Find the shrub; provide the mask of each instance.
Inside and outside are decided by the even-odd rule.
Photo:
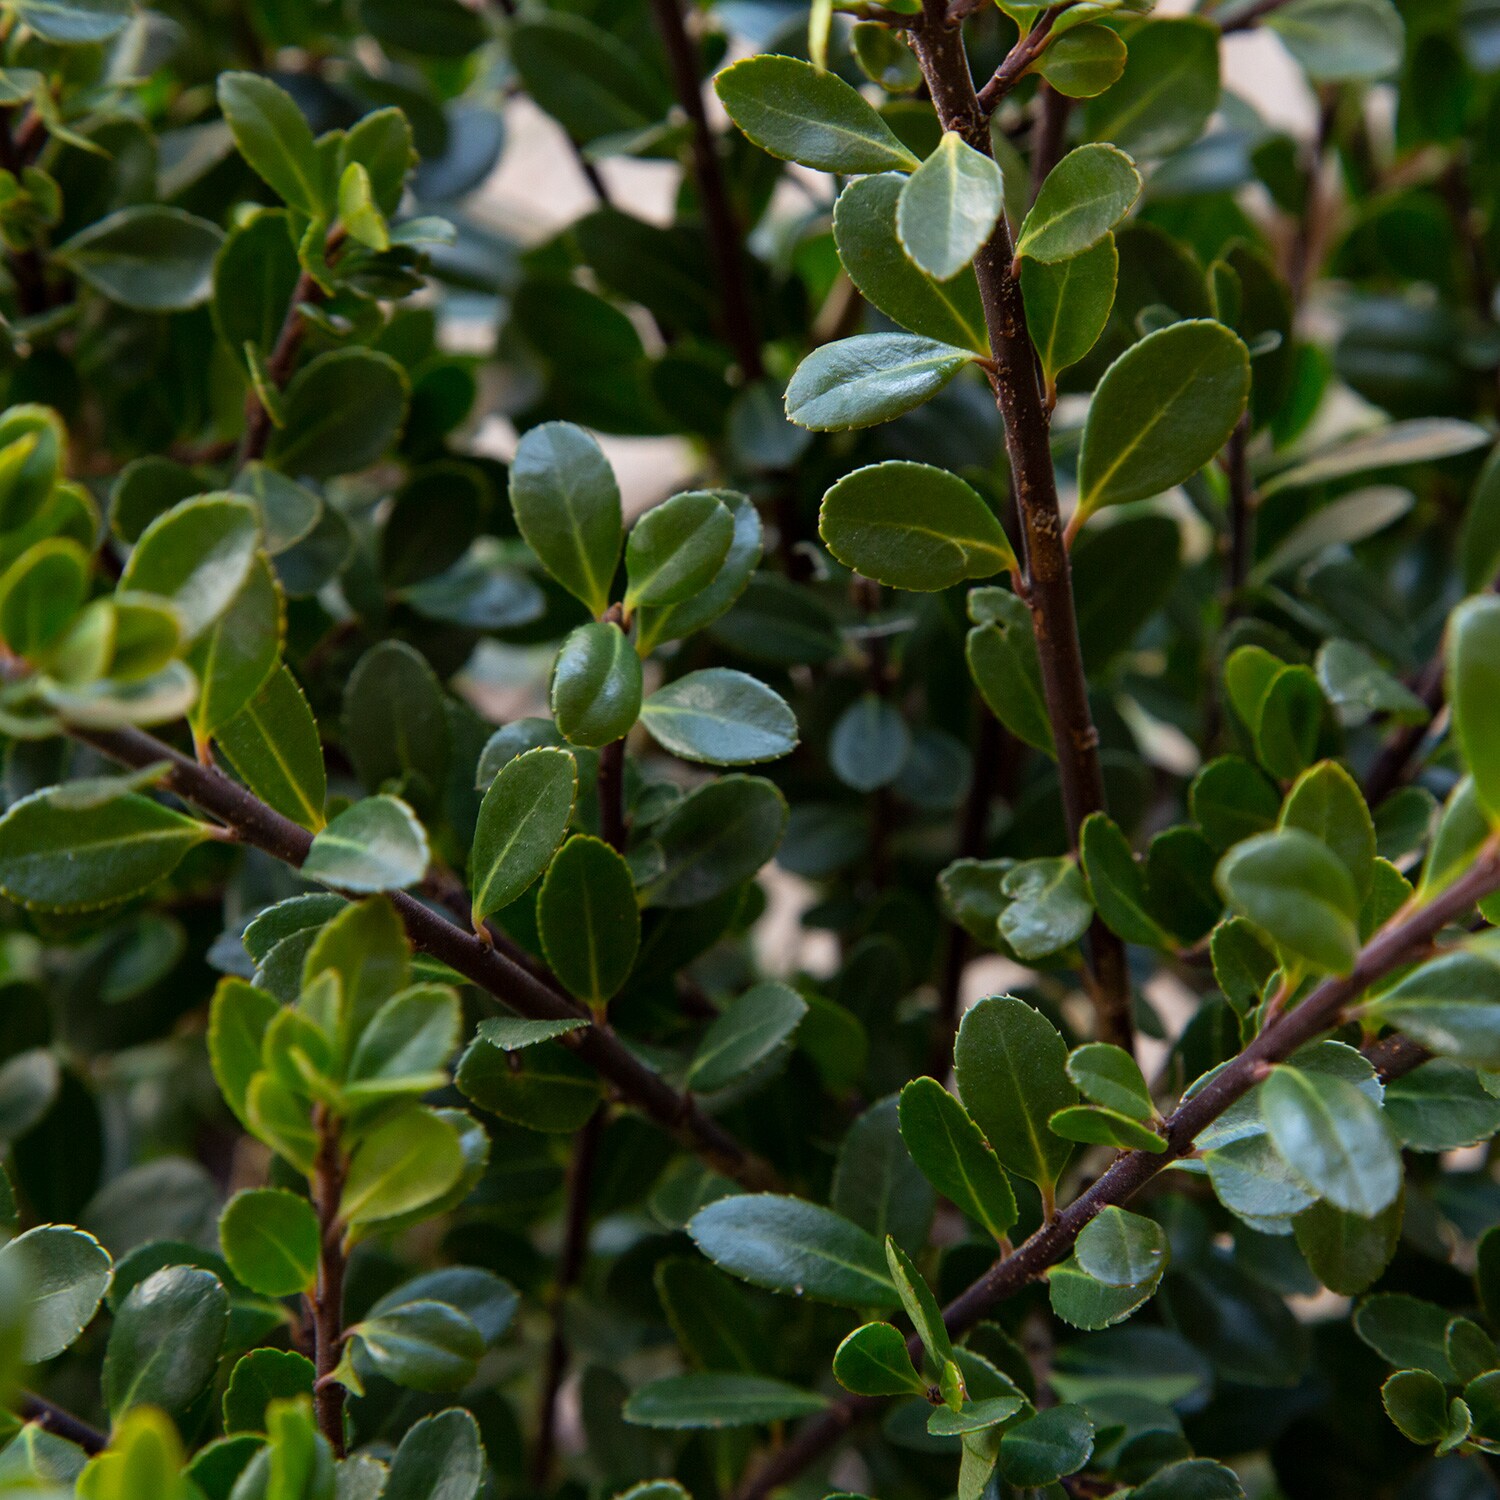
[[[1500,1109],[1500,469],[1494,459],[1496,25],[1482,2],[1226,0],[1154,16],[1147,0],[893,0],[570,3],[0,0],[4,386],[0,425],[0,1144],[1,1490],[111,1500],[458,1500],[532,1494],[757,1500],[774,1492],[1002,1500],[1017,1492],[1175,1500],[1477,1494],[1500,1447],[1500,1203],[1489,1153]],[[482,198],[518,90],[558,124],[597,206],[543,244],[515,243]],[[1220,77],[1245,32],[1301,73],[1315,119],[1301,139]],[[692,486],[639,510],[597,436],[678,439]],[[622,193],[624,157],[683,166],[669,224],[638,218]],[[518,433],[508,464],[479,435],[494,413]]]

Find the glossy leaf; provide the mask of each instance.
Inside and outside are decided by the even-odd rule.
[[[305,876],[340,890],[362,892],[397,890],[416,884],[424,875],[430,858],[425,831],[410,808],[398,798],[379,795],[357,802],[329,822],[316,836],[302,868]]]
[[[900,191],[896,224],[901,245],[918,268],[937,281],[947,281],[966,268],[989,239],[1004,206],[1004,185],[1001,171],[992,158],[972,148],[958,133],[948,130],[935,149],[912,174]]]
[[[481,803],[469,857],[469,882],[472,895],[472,919],[476,927],[492,914],[518,899],[545,871],[564,838],[573,812],[577,787],[577,771],[573,757],[563,750],[542,747],[523,753],[503,766],[490,784]]]
[[[727,556],[734,534],[734,521],[728,509],[711,491],[694,491],[674,496],[647,511],[630,531],[625,550],[627,577],[625,607],[631,611],[643,605],[661,607],[685,601],[712,580]]]
[[[553,670],[550,699],[558,729],[570,743],[597,749],[627,735],[642,710],[642,673],[639,657],[618,624],[594,623],[577,627],[564,641]]]
[[[794,750],[798,742],[797,724],[791,708],[779,694],[748,674],[727,668],[708,668],[679,677],[645,698],[640,711],[641,722],[661,747],[686,760],[718,765],[745,765],[779,758]]]
[[[537,903],[537,925],[552,971],[570,993],[601,1009],[628,979],[640,942],[640,919],[634,883],[624,859],[605,842],[587,835],[576,835],[563,845],[551,862],[541,886]]]
[[[886,422],[922,404],[941,391],[973,357],[967,350],[910,334],[885,333],[860,335],[823,346],[801,362],[786,389],[786,414],[797,425],[821,432],[863,428]]]
[[[963,1106],[934,1079],[917,1079],[902,1088],[900,1107],[900,1134],[915,1162],[935,1188],[998,1240],[1007,1236],[1016,1220],[1017,1212],[1013,1191],[994,1151]]]
[[[1141,178],[1126,153],[1108,145],[1090,144],[1078,148],[1063,158],[1045,180],[1016,239],[1016,254],[1039,262],[1054,263],[1082,255],[1100,243],[1133,206],[1141,190]]]

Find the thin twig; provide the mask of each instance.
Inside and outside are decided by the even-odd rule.
[[[1221,23],[1221,32],[1226,35],[1251,29],[1267,16],[1289,4],[1291,0],[1257,0],[1257,2],[1244,8],[1225,22]]]
[[[1052,29],[1057,19],[1075,0],[1068,0],[1068,3],[1053,5],[1040,16],[1030,30],[1014,45],[992,77],[978,92],[978,102],[987,117],[1042,56],[1048,46]]]
[[[1325,979],[1297,1007],[1281,1015],[1163,1123],[1167,1149],[1159,1154],[1137,1150],[1122,1153],[1087,1190],[943,1308],[944,1323],[954,1338],[970,1330],[999,1303],[1016,1294],[1067,1256],[1085,1226],[1106,1208],[1126,1202],[1163,1170],[1192,1152],[1197,1136],[1264,1077],[1265,1070],[1339,1023],[1343,1013],[1367,988],[1426,952],[1439,932],[1500,886],[1500,853],[1493,839],[1463,876],[1423,908],[1392,920],[1363,948],[1348,976]],[[733,1500],[759,1500],[784,1485],[834,1447],[859,1418],[879,1404],[870,1398],[848,1396],[838,1401],[757,1469],[736,1492]],[[1394,1077],[1425,1060],[1409,1042],[1391,1042],[1373,1061],[1386,1076]],[[908,1346],[913,1358],[921,1358],[921,1344],[914,1335]]]
[[[1067,129],[1074,101],[1043,81],[1037,93],[1037,111],[1032,133],[1030,194],[1033,202],[1046,179],[1064,155],[1067,137]]]
[[[1225,447],[1224,462],[1228,480],[1228,523],[1226,537],[1226,567],[1224,585],[1224,612],[1226,621],[1234,618],[1252,565],[1255,542],[1255,512],[1257,499],[1248,464],[1248,449],[1250,419],[1248,411],[1240,420]]]
[[[575,1144],[567,1172],[565,1232],[551,1302],[552,1329],[539,1404],[538,1425],[532,1468],[533,1487],[539,1491],[545,1488],[552,1472],[556,1443],[556,1407],[569,1362],[566,1329],[566,1304],[569,1294],[580,1281],[586,1258],[588,1234],[588,1207],[599,1143],[606,1120],[606,1110],[601,1104],[587,1120]]]
[[[1097,732],[1091,716],[1050,446],[1050,421],[1017,277],[1012,275],[1013,241],[1004,215],[974,261],[995,368],[992,380],[1004,422],[1015,499],[1022,529],[1028,603],[1036,636],[1047,708],[1056,748],[1065,826],[1075,849],[1083,819],[1106,806]],[[912,43],[944,130],[956,131],[973,149],[990,154],[988,121],[977,97],[961,31],[947,26],[943,0],[924,0],[924,22],[912,32]],[[1100,922],[1090,932],[1099,1037],[1129,1048],[1133,1040],[1131,1001],[1122,943]]]
[[[583,1019],[591,1023],[557,1039],[610,1084],[623,1101],[644,1114],[719,1171],[754,1191],[773,1188],[779,1180],[775,1171],[700,1108],[693,1096],[679,1091],[632,1053],[608,1024],[596,1020],[586,1008],[563,996],[499,949],[458,926],[406,892],[389,893],[413,945],[439,959],[517,1014],[534,1019]],[[116,762],[136,769],[166,761],[168,769],[161,784],[180,798],[232,828],[241,841],[299,869],[313,844],[311,835],[213,767],[203,766],[155,737],[134,728],[100,732],[69,725],[68,734]]]
[[[106,1434],[44,1398],[29,1391],[22,1391],[15,1401],[15,1412],[25,1421],[34,1422],[48,1431],[75,1444],[92,1457],[107,1448],[108,1439]]]

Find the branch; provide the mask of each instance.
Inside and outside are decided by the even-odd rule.
[[[1002,215],[989,242],[974,259],[996,374],[992,377],[1004,423],[1027,574],[1026,596],[1036,636],[1048,714],[1056,746],[1065,824],[1075,849],[1082,820],[1105,807],[1103,779],[1081,655],[1068,556],[1064,540],[1050,447],[1050,423],[1017,276],[1010,274],[1014,253],[1010,227]],[[923,23],[912,32],[912,43],[944,129],[958,132],[974,149],[991,154],[987,117],[977,96],[961,32],[947,25],[943,0],[924,0]],[[1132,1045],[1131,1001],[1123,945],[1101,922],[1094,922],[1090,940],[1100,1037],[1128,1048]]]
[[[15,1400],[15,1413],[26,1421],[33,1422],[50,1432],[77,1445],[91,1456],[101,1453],[108,1445],[107,1435],[64,1409],[29,1391],[22,1391]]]
[[[1291,0],[1256,0],[1256,3],[1249,5],[1233,16],[1226,22],[1221,23],[1221,33],[1227,35],[1248,30],[1254,27],[1266,16],[1284,7]]]
[[[1364,780],[1363,791],[1369,805],[1373,810],[1404,781],[1411,762],[1432,726],[1430,720],[1402,725],[1393,733],[1377,756]],[[1422,670],[1414,689],[1432,715],[1436,715],[1443,704],[1445,696],[1445,664],[1441,646]]]
[[[1075,0],[1053,5],[1040,16],[1032,28],[1013,46],[1001,65],[977,95],[979,106],[987,117],[1040,58],[1049,44],[1051,31],[1057,19]]]
[[[685,27],[679,0],[651,0],[652,15],[670,65],[674,91],[691,125],[694,178],[720,285],[724,331],[746,383],[758,382],[765,374],[761,345],[756,330],[746,272],[743,242],[728,192],[716,138],[704,110],[699,54]]]
[[[641,1112],[715,1168],[753,1191],[773,1188],[778,1178],[773,1168],[745,1148],[722,1125],[704,1113],[691,1094],[680,1092],[635,1056],[607,1023],[596,1021],[587,1009],[561,994],[522,965],[403,891],[389,894],[414,946],[442,961],[521,1016],[533,1019],[585,1019],[592,1023],[558,1038],[612,1086],[622,1100]],[[137,729],[98,731],[69,726],[69,735],[119,763],[136,769],[165,761],[169,767],[162,784],[181,799],[231,827],[243,842],[299,869],[312,845],[312,836],[215,768],[203,766],[157,738]]]
[[[1161,1129],[1169,1145],[1161,1155],[1139,1150],[1123,1152],[1089,1188],[1011,1253],[1001,1259],[942,1310],[945,1324],[954,1338],[970,1330],[1000,1302],[1016,1294],[1066,1257],[1081,1231],[1104,1209],[1128,1202],[1144,1185],[1193,1150],[1196,1137],[1265,1076],[1265,1071],[1340,1022],[1342,1011],[1372,985],[1425,952],[1441,930],[1467,912],[1477,900],[1500,887],[1500,839],[1490,840],[1467,873],[1423,908],[1392,920],[1363,948],[1348,976],[1327,978],[1296,1008],[1281,1015],[1191,1098],[1181,1103]],[[851,1396],[843,1397],[755,1471],[736,1493],[733,1500],[761,1500],[835,1446],[857,1419],[878,1405],[875,1399]],[[1428,1059],[1424,1048],[1399,1035],[1376,1042],[1366,1053],[1383,1078],[1398,1077]],[[914,1360],[922,1359],[921,1341],[914,1334],[907,1346]]]
[[[566,1226],[551,1306],[552,1328],[539,1408],[537,1440],[532,1469],[532,1484],[539,1493],[547,1487],[554,1459],[556,1432],[556,1408],[568,1361],[565,1317],[567,1296],[580,1280],[586,1255],[588,1234],[588,1206],[599,1142],[606,1122],[606,1109],[600,1105],[589,1118],[578,1137],[568,1168],[566,1187]]]
[[[1233,619],[1237,611],[1238,598],[1248,579],[1255,547],[1255,512],[1258,501],[1250,474],[1247,455],[1250,421],[1248,411],[1236,426],[1225,448],[1224,463],[1228,479],[1229,495],[1225,587],[1225,621]]]

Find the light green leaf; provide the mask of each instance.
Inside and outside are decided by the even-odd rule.
[[[843,1339],[833,1356],[833,1373],[838,1382],[854,1394],[866,1396],[897,1396],[911,1394],[924,1395],[928,1384],[917,1372],[907,1351],[905,1337],[890,1323],[870,1323],[857,1328]]]
[[[289,205],[316,219],[330,207],[333,185],[326,160],[315,145],[310,127],[292,97],[268,78],[258,74],[231,72],[219,75],[217,86],[220,107],[242,155],[263,180]]]
[[[49,538],[26,549],[0,576],[0,638],[15,656],[36,657],[56,642],[82,609],[89,590],[90,557],[78,543],[68,538]]]
[[[224,612],[198,637],[186,659],[198,677],[201,692],[190,718],[195,735],[204,741],[250,705],[278,668],[285,623],[282,595],[273,571],[263,553],[258,553],[244,584]]]
[[[288,1191],[268,1188],[242,1191],[229,1201],[219,1219],[219,1238],[226,1260],[235,1276],[252,1290],[270,1297],[286,1297],[311,1290],[316,1280],[321,1236],[316,1213],[306,1199]]]
[[[1266,17],[1265,23],[1283,42],[1314,83],[1372,82],[1395,73],[1401,66],[1406,41],[1401,14],[1389,0],[1296,0]]]
[[[305,876],[340,890],[366,892],[403,889],[423,879],[430,857],[425,830],[409,806],[398,798],[382,795],[358,801],[335,818],[317,834],[301,870]]]
[[[1089,1222],[1077,1239],[1075,1250],[1077,1263],[1084,1272],[1107,1285],[1117,1287],[1133,1287],[1157,1281],[1165,1271],[1169,1253],[1166,1233],[1155,1221],[1111,1205]]]
[[[1121,36],[1107,26],[1085,24],[1068,31],[1051,41],[1037,66],[1037,70],[1056,91],[1070,98],[1093,98],[1104,92],[1121,76],[1127,60],[1127,48]]]
[[[1353,1082],[1321,1072],[1307,1072],[1282,1064],[1260,1086],[1259,1101],[1266,1128],[1279,1155],[1315,1190],[1334,1206],[1370,1219],[1394,1201],[1401,1187],[1401,1160],[1378,1108]]]
[[[1500,826],[1500,597],[1485,595],[1465,600],[1449,618],[1446,654],[1448,700],[1452,707],[1455,734],[1473,780],[1474,790],[1494,826]]]
[[[355,1228],[412,1212],[442,1196],[460,1178],[465,1164],[458,1136],[452,1125],[432,1110],[411,1105],[383,1119],[354,1147],[339,1206],[339,1217]]]
[[[764,55],[742,61],[716,75],[715,90],[734,123],[756,144],[774,156],[820,170],[850,175],[915,169],[919,160],[899,141],[890,128],[856,90],[836,76],[792,57]]]
[[[1004,206],[1004,186],[1001,170],[992,159],[970,146],[954,131],[945,132],[936,150],[909,177],[900,192],[896,222],[898,236],[908,255],[920,270],[939,281],[949,280],[970,265],[978,251],[988,242]]]
[[[1108,1043],[1094,1042],[1075,1048],[1069,1055],[1066,1066],[1068,1075],[1084,1096],[1093,1103],[1142,1121],[1152,1120],[1155,1114],[1150,1092],[1136,1060],[1122,1048]]]
[[[977,282],[971,271],[961,271],[946,281],[936,281],[911,262],[897,233],[897,214],[904,178],[892,172],[852,181],[841,194],[834,209],[834,234],[839,257],[847,273],[866,300],[908,332],[989,356],[989,344]]]
[[[1375,873],[1375,829],[1361,792],[1349,773],[1339,763],[1327,760],[1309,769],[1295,782],[1282,807],[1278,826],[1304,831],[1331,849],[1345,865],[1361,902],[1368,893]]]

